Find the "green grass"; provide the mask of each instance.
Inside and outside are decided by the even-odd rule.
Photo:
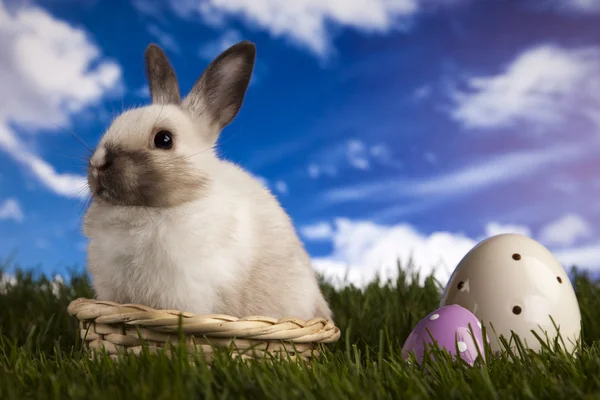
[[[600,345],[596,342],[600,337],[600,284],[577,272],[574,281],[583,317],[583,341],[578,358],[548,351],[518,357],[508,353],[473,368],[449,358],[412,367],[400,358],[401,346],[413,327],[426,315],[438,306],[439,292],[432,278],[428,278],[423,286],[413,283],[402,272],[397,281],[383,284],[375,282],[362,291],[351,286],[339,291],[324,283],[326,294],[336,314],[336,322],[343,332],[342,337],[320,360],[311,363],[310,368],[300,363],[281,361],[274,364],[234,361],[221,352],[210,369],[199,359],[196,364],[189,364],[185,358],[176,356],[171,360],[164,356],[129,356],[117,364],[105,357],[90,362],[81,350],[77,335],[77,321],[66,313],[67,303],[80,296],[93,297],[87,277],[76,275],[53,295],[47,278],[20,271],[17,282],[0,295],[0,399],[59,399],[74,398],[97,399],[145,398],[149,399],[238,398],[280,399],[395,398],[491,399],[600,398]]]

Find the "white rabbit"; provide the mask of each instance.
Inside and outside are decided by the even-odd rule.
[[[156,44],[150,44],[145,51],[146,71],[153,104],[124,112],[116,118],[101,139],[89,161],[88,178],[92,202],[84,217],[84,233],[88,240],[88,268],[98,299],[127,303],[138,303],[161,309],[175,309],[199,314],[218,313],[240,317],[254,315],[308,319],[315,317],[332,318],[332,313],[320,289],[308,255],[290,219],[274,196],[251,175],[232,163],[218,158],[213,148],[222,128],[231,122],[241,107],[253,68],[256,52],[254,43],[243,41],[227,49],[210,64],[185,98],[181,100],[176,76],[164,52]]]

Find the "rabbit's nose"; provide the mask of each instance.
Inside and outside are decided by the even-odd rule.
[[[104,147],[99,147],[94,153],[90,160],[90,165],[94,168],[98,170],[102,170],[108,168],[112,164],[113,158],[106,150]]]

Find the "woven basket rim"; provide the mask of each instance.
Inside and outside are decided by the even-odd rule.
[[[195,314],[178,310],[158,309],[135,303],[122,304],[110,301],[100,300],[80,297],[74,300],[67,307],[67,313],[81,321],[108,325],[137,326],[153,331],[164,333],[177,333],[181,328],[186,335],[225,338],[271,340],[282,340],[298,343],[334,343],[340,338],[340,329],[330,320],[323,318],[315,318],[308,320],[293,318],[284,318],[278,319],[265,316],[253,315],[240,318],[222,314]]]

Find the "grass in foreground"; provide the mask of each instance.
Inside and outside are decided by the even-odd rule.
[[[474,367],[448,359],[411,367],[400,358],[401,346],[413,327],[427,314],[438,306],[439,293],[433,278],[428,278],[422,286],[401,272],[397,281],[384,283],[374,282],[362,291],[351,286],[338,291],[324,283],[324,289],[336,315],[336,323],[342,330],[342,339],[309,366],[285,361],[272,364],[235,361],[222,352],[210,368],[198,359],[196,365],[188,363],[186,358],[143,355],[139,357],[130,356],[118,363],[102,358],[92,361],[80,350],[77,334],[77,321],[66,313],[67,303],[76,298],[94,296],[86,276],[74,275],[70,281],[54,289],[46,277],[20,271],[15,284],[0,293],[0,399],[40,398],[133,399],[249,398],[274,399],[300,398],[311,399],[358,398],[483,398],[536,398],[600,398],[600,345],[595,343],[600,337],[600,324],[596,316],[600,306],[600,284],[575,271],[574,283],[581,307],[584,328],[581,355],[576,358],[549,351],[520,357],[505,355]]]

